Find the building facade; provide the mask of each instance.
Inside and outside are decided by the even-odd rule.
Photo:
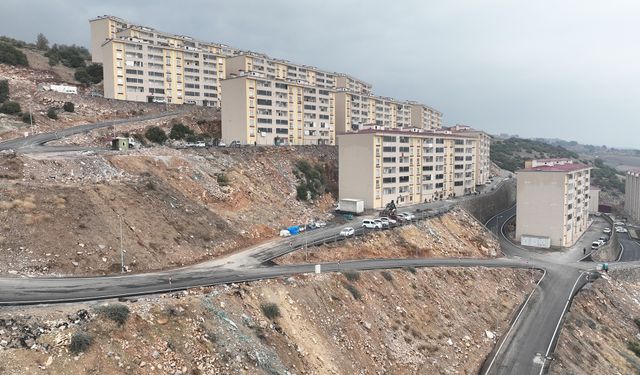
[[[426,202],[474,193],[476,184],[475,177],[476,138],[470,135],[456,134],[449,132],[430,132],[418,129],[386,129],[380,126],[375,126],[368,129],[338,135],[339,157],[339,191],[340,199],[363,199],[367,208],[380,209],[393,200],[399,206]]]
[[[236,141],[242,144],[275,145],[335,145],[335,119],[334,90],[305,84],[267,78],[266,76],[254,73],[237,76],[224,80],[222,86],[225,93],[222,98],[222,139],[228,143]]]
[[[516,238],[522,245],[541,247],[568,247],[573,245],[587,229],[590,197],[590,166],[576,163],[568,159],[544,159],[525,162],[525,168],[517,172],[517,199]]]
[[[239,51],[224,45],[199,41],[189,37],[161,32],[147,27],[131,24],[124,20],[109,15],[90,20],[91,32],[91,52],[93,62],[102,63],[104,68],[104,96],[108,98],[137,101],[183,104],[195,104],[209,106],[220,106],[221,82],[226,76],[225,58]]]
[[[630,217],[635,221],[640,221],[640,170],[634,170],[626,172],[625,193],[625,201],[624,208]]]

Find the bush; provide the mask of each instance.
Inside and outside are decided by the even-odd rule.
[[[77,354],[81,352],[85,352],[91,344],[93,340],[92,336],[87,333],[82,331],[78,331],[73,334],[70,341],[69,345],[69,349],[72,353]]]
[[[28,113],[22,113],[21,118],[22,121],[27,124],[31,124],[31,123],[35,124],[35,119],[31,114],[27,112]]]
[[[100,83],[103,79],[103,65],[94,63],[87,66],[86,69],[87,74],[91,77],[91,81],[95,84]]]
[[[296,196],[297,200],[304,201],[308,200],[309,194],[305,183],[302,184],[297,186],[296,189]]]
[[[156,143],[160,144],[164,143],[167,139],[167,136],[164,130],[157,126],[153,126],[149,128],[148,128],[146,132],[145,133],[145,137],[149,140]]]
[[[126,305],[120,304],[108,304],[110,305],[99,306],[96,310],[99,314],[115,322],[120,326],[124,324],[128,318],[130,313],[129,309]]]
[[[634,322],[639,329],[640,329],[640,318],[636,318],[635,317]]]
[[[89,51],[83,47],[72,45],[70,46],[54,44],[45,54],[45,56],[49,57],[50,63],[53,62],[61,62],[65,66],[73,68],[86,67],[86,60],[90,59],[91,56]]]
[[[37,34],[36,47],[38,50],[42,50],[45,51],[49,49],[49,43],[47,38],[41,33]]]
[[[57,111],[56,108],[52,107],[50,107],[47,112],[47,117],[49,117],[51,119],[58,119]]]
[[[19,103],[11,101],[7,101],[0,105],[0,113],[3,113],[11,115],[17,114],[21,112],[21,108]]]
[[[265,303],[261,305],[261,309],[263,313],[267,318],[272,320],[278,317],[280,317],[280,311],[278,306],[274,303]]]
[[[2,103],[9,99],[9,87],[8,80],[0,80],[0,103]]]
[[[417,272],[416,268],[412,266],[407,266],[409,267],[405,267],[404,269],[409,272],[413,274],[416,274]]]
[[[352,295],[354,299],[360,300],[362,297],[361,293],[359,291],[353,284],[345,283],[344,286],[351,294]]]
[[[192,135],[195,133],[190,128],[181,123],[177,123],[173,125],[169,134],[169,138],[176,140],[180,140],[185,138],[188,135]]]
[[[359,280],[360,279],[360,275],[357,271],[349,270],[342,272],[342,273],[348,281],[355,282]]]
[[[220,186],[228,186],[229,184],[229,180],[226,174],[222,173],[217,175],[217,181]]]
[[[631,341],[627,343],[627,348],[633,352],[637,357],[640,357],[640,343],[637,341]]]
[[[382,271],[381,274],[385,280],[389,281],[390,283],[393,279],[393,278],[392,274],[388,271]]]
[[[65,102],[63,106],[63,110],[66,112],[73,112],[75,111],[75,107],[74,103],[70,102]]]
[[[28,61],[25,54],[13,46],[9,44],[4,42],[0,42],[0,63],[17,66],[29,66]]]

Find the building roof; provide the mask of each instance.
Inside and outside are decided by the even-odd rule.
[[[565,161],[569,161],[572,159],[568,158],[548,158],[546,159],[534,159],[535,161],[540,162],[554,162]]]
[[[343,133],[338,135],[351,135],[376,134],[384,135],[386,134],[401,135],[417,137],[430,137],[453,138],[474,138],[474,134],[461,132],[451,133],[447,133],[428,130],[424,130],[420,128],[406,128],[409,129],[418,129],[418,131],[412,130],[388,129],[363,129],[356,132]]]
[[[540,166],[522,169],[517,172],[571,172],[579,170],[588,169],[592,168],[589,165],[578,163],[574,164],[568,164],[545,166]]]

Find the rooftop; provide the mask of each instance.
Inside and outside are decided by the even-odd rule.
[[[592,168],[590,166],[585,164],[578,163],[576,164],[560,164],[548,166],[541,166],[526,168],[520,170],[517,172],[571,172],[579,170],[588,169]]]

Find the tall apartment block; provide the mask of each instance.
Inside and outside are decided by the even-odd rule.
[[[399,205],[413,204],[469,194],[475,192],[476,181],[475,177],[476,149],[478,140],[475,136],[448,132],[436,132],[417,129],[386,129],[380,126],[375,126],[370,128],[338,135],[339,157],[339,191],[340,199],[354,198],[364,200],[365,207],[375,209],[383,207],[392,200]]]
[[[198,41],[192,38],[158,31],[151,28],[132,24],[124,20],[111,16],[105,16],[90,20],[92,61],[104,64],[104,97],[125,100],[152,102],[164,102],[180,104],[195,104],[209,106],[220,106],[221,80],[225,78],[225,57],[235,55],[238,51],[225,45]]]
[[[243,144],[276,145],[315,145],[322,144],[331,145],[335,143],[335,124],[334,93],[332,89],[290,81],[277,80],[254,73],[237,76],[224,80],[222,84],[224,94],[222,98],[222,130],[223,140],[227,142],[237,141]]]
[[[624,207],[625,211],[629,214],[634,221],[640,221],[640,170],[633,170],[626,173],[625,192],[625,200]]]
[[[477,130],[465,125],[455,125],[455,126],[444,128],[444,129],[458,134],[462,134],[476,138],[476,168],[475,173],[477,185],[485,184],[489,179],[491,173],[490,169],[491,165],[490,154],[491,136],[484,132]]]
[[[576,163],[568,159],[540,159],[526,162],[525,168],[517,172],[517,199],[516,238],[522,245],[540,247],[568,247],[573,245],[588,228],[588,213],[590,197],[590,166]]]

